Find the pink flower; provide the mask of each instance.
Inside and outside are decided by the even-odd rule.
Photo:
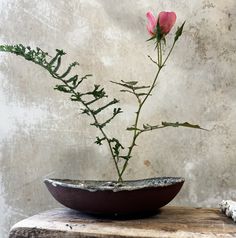
[[[153,36],[157,35],[156,34],[156,26],[158,22],[161,29],[163,35],[164,34],[165,35],[169,33],[176,21],[176,16],[175,12],[160,12],[157,18],[153,15],[151,11],[148,11],[146,15],[148,19],[147,29],[149,33]]]
[[[174,25],[176,21],[176,16],[175,12],[160,12],[158,17],[159,19],[159,24],[163,34],[168,34]]]
[[[156,34],[156,30],[157,20],[154,15],[153,15],[151,11],[150,11],[146,13],[146,15],[148,19],[147,29],[149,33],[153,36]]]

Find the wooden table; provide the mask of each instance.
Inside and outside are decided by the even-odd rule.
[[[236,224],[224,215],[220,213],[218,209],[204,209],[198,208],[176,207],[167,206],[161,209],[159,214],[153,217],[138,219],[128,219],[130,220],[120,219],[113,220],[111,219],[94,217],[76,212],[72,210],[64,208],[47,211],[24,220],[16,224],[10,231],[10,238],[99,238],[135,238],[133,237],[142,238],[146,237],[149,238],[211,238],[219,237],[223,238],[236,237]]]

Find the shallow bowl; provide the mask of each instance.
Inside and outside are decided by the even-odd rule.
[[[82,212],[100,215],[122,215],[153,214],[158,212],[158,209],[169,203],[177,194],[180,190],[184,182],[184,178],[178,177],[158,177],[149,179],[125,181],[121,183],[113,181],[74,180],[64,179],[45,179],[45,183],[52,196],[60,203],[69,208]]]

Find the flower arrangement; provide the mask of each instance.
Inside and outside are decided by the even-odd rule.
[[[77,74],[73,75],[71,73],[72,68],[80,64],[77,62],[72,62],[64,72],[60,72],[61,68],[62,58],[65,53],[63,50],[56,49],[56,55],[53,57],[39,48],[33,49],[20,44],[14,45],[0,45],[0,51],[12,53],[19,56],[40,66],[46,70],[54,78],[59,82],[54,89],[70,95],[70,100],[81,104],[81,113],[86,115],[92,120],[89,125],[96,127],[100,133],[96,138],[95,143],[99,145],[106,143],[109,149],[117,174],[119,183],[123,181],[123,175],[131,158],[136,142],[140,135],[149,131],[169,127],[186,127],[198,129],[203,129],[198,125],[194,125],[187,122],[182,123],[176,122],[162,122],[156,125],[144,124],[141,126],[139,120],[142,109],[156,86],[157,80],[163,67],[165,66],[179,38],[182,34],[185,22],[176,30],[172,45],[168,50],[167,43],[167,36],[175,24],[177,15],[173,12],[162,12],[156,17],[149,11],[146,15],[148,20],[147,29],[151,37],[147,41],[154,41],[155,48],[158,58],[154,59],[149,55],[150,61],[156,65],[156,74],[151,85],[140,85],[138,81],[127,81],[121,80],[120,82],[110,81],[121,88],[121,92],[132,94],[136,98],[137,104],[137,110],[134,117],[134,124],[126,128],[132,133],[132,137],[130,145],[126,147],[120,143],[119,139],[108,135],[105,129],[107,125],[118,115],[123,112],[121,108],[116,106],[119,102],[117,98],[107,101],[108,96],[101,85],[93,85],[91,89],[85,92],[79,87],[93,75],[87,74],[81,77]],[[112,115],[104,121],[100,121],[98,114],[110,107],[114,107]],[[104,103],[99,108],[95,107],[95,102]]]

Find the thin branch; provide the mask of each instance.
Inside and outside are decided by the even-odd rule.
[[[158,63],[152,59],[152,58],[149,54],[148,57],[152,62],[158,66]]]

